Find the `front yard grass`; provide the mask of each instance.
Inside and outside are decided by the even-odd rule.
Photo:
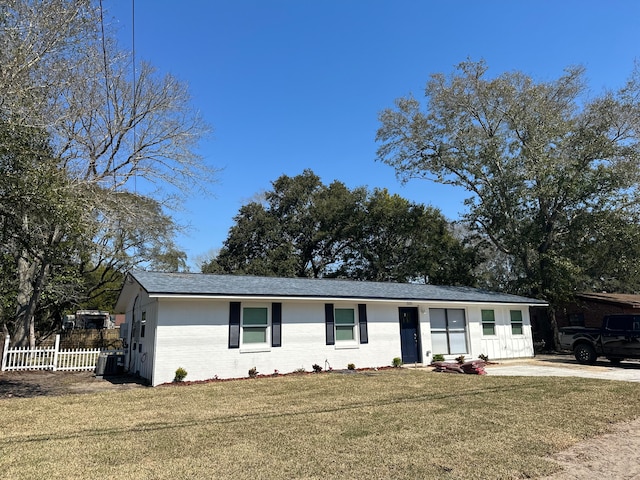
[[[558,470],[546,457],[579,441],[607,431],[613,423],[640,417],[640,384],[575,378],[507,377],[437,374],[422,370],[395,369],[377,372],[339,373],[276,377],[186,386],[173,386],[94,394],[0,400],[0,477],[13,479],[128,478],[179,479],[192,478],[275,479],[295,478],[318,479],[403,479],[534,478]]]

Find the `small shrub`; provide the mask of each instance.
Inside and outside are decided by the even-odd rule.
[[[432,361],[435,362],[440,362],[445,360],[445,358],[443,354],[434,354],[432,358]]]
[[[254,378],[257,376],[258,372],[256,367],[251,367],[253,368],[249,369],[248,374],[250,378]]]
[[[350,370],[355,370],[355,364],[351,363],[349,363],[347,367],[349,371]]]
[[[275,369],[274,370],[274,371],[272,375],[274,376],[278,376],[279,374],[279,370]]]
[[[465,361],[465,356],[463,355],[461,355],[455,359],[458,364],[463,364]]]
[[[175,372],[174,382],[182,382],[185,378],[187,375],[187,371],[181,367],[179,367]]]
[[[481,354],[477,357],[483,361],[488,363],[489,362],[489,358],[488,355],[482,354]]]
[[[402,366],[403,364],[402,359],[399,357],[394,357],[392,363],[393,367],[395,367],[397,368]]]
[[[315,373],[319,373],[322,372],[323,368],[319,365],[317,364],[313,364],[312,366],[313,370]]]
[[[302,373],[306,373],[306,371],[304,367],[300,367],[295,370],[294,369],[294,373],[298,373],[298,374]]]

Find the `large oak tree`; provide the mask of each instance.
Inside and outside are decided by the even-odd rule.
[[[326,186],[311,170],[306,170],[300,175],[293,177],[284,175],[273,182],[273,189],[265,193],[263,202],[254,201],[242,207],[218,256],[203,266],[203,272],[282,276],[287,277],[336,277],[375,281],[416,282],[442,284],[469,284],[473,282],[472,270],[477,261],[475,250],[464,246],[453,234],[451,227],[439,211],[406,200],[385,190],[368,191],[364,188],[349,189],[337,180]]]
[[[416,177],[461,187],[469,192],[466,218],[504,258],[508,271],[504,288],[512,292],[545,298],[554,305],[568,298],[577,290],[588,288],[614,288],[624,291],[636,291],[640,286],[637,268],[639,249],[624,247],[638,229],[640,150],[638,139],[640,123],[640,84],[637,70],[623,88],[592,96],[587,88],[584,69],[577,67],[569,68],[556,80],[538,82],[520,71],[489,76],[485,62],[465,61],[450,75],[436,74],[427,82],[424,102],[410,96],[396,100],[395,107],[382,111],[377,138],[381,143],[377,159],[395,168],[398,175],[405,180]]]

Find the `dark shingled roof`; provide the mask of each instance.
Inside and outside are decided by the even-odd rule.
[[[640,308],[640,295],[634,294],[603,293],[602,293],[582,293],[577,295],[577,297],[584,300],[588,300],[616,305],[629,308]]]
[[[445,301],[468,302],[506,303],[546,305],[544,301],[518,296],[467,287],[456,287],[401,283],[368,282],[348,280],[264,277],[183,273],[164,273],[141,271],[134,271],[131,275],[150,295],[159,296],[184,295],[207,296],[244,297],[248,296],[298,298],[330,298],[375,299],[409,301]]]

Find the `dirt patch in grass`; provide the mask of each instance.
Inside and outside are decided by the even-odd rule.
[[[93,372],[63,372],[41,371],[12,371],[0,373],[0,398],[29,398],[43,396],[58,396],[72,394],[84,394],[112,390],[120,390],[142,387],[142,383],[131,377],[125,376],[119,376],[99,378],[95,376]]]
[[[568,449],[551,456],[552,460],[561,466],[563,470],[551,476],[543,477],[543,480],[567,480],[600,479],[606,478],[625,479],[640,478],[640,465],[637,460],[637,453],[640,449],[640,419],[624,422],[614,425],[611,432],[576,444]]]

